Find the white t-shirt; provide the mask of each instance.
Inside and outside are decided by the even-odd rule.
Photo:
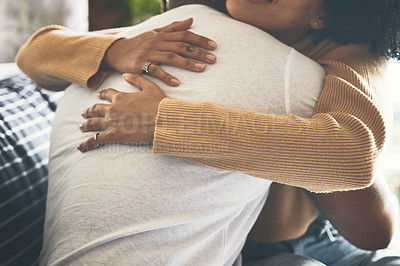
[[[271,182],[243,174],[204,167],[173,156],[153,155],[151,145],[138,147],[126,145],[110,144],[86,153],[77,152],[76,146],[94,133],[81,134],[79,127],[83,120],[80,116],[81,111],[99,101],[96,96],[99,90],[111,87],[123,91],[138,91],[133,87],[128,85],[119,73],[107,79],[98,90],[91,91],[72,84],[68,89],[58,108],[52,132],[49,171],[49,189],[45,227],[44,246],[41,256],[41,264],[106,265],[231,265],[238,256],[248,233],[255,221],[266,199]],[[186,5],[157,16],[124,32],[123,36],[132,36],[167,24],[173,21],[194,17],[194,24],[191,30],[214,40],[218,43],[216,64],[207,66],[206,72],[200,74],[165,66],[165,70],[177,76],[181,81],[180,87],[169,87],[156,80],[168,97],[195,102],[209,101],[217,105],[277,114],[293,113],[305,117],[311,116],[322,87],[325,73],[319,65],[291,48],[279,42],[261,30],[240,22],[203,5]]]

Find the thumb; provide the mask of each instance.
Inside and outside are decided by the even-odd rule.
[[[188,18],[188,19],[181,21],[176,21],[166,26],[159,28],[158,28],[153,31],[160,32],[174,32],[188,30],[193,23],[193,18]]]
[[[128,75],[124,74],[124,77],[127,82],[134,86],[138,89],[142,91],[150,90],[154,92],[156,92],[161,91],[160,87],[155,83],[149,80],[141,75],[137,74],[130,74]]]

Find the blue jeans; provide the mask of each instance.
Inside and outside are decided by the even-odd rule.
[[[363,266],[400,265],[400,250],[390,249],[389,248],[376,251],[368,251],[360,249],[350,243],[340,235],[336,229],[324,217],[320,216],[310,225],[306,233],[302,236],[296,239],[273,243],[261,243],[248,240],[245,245],[242,252],[243,265],[268,265],[266,262],[273,256],[280,254],[295,254],[311,258],[330,266]]]

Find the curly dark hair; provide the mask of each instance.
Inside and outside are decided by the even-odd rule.
[[[352,43],[359,44],[368,44],[372,53],[384,56],[389,59],[392,58],[400,61],[400,0],[325,0],[324,5],[326,20],[326,28],[322,31],[322,35],[332,37],[334,41],[343,44],[348,44]]]

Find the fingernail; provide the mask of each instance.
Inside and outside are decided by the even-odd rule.
[[[214,62],[216,60],[216,56],[212,54],[207,54],[206,57],[210,62]]]
[[[216,48],[217,47],[217,43],[213,41],[208,41],[208,45],[213,48]]]
[[[172,79],[170,80],[171,84],[175,85],[179,85],[180,83],[180,81],[176,79]]]
[[[80,152],[85,153],[87,151],[88,151],[84,144],[81,143],[77,148]]]
[[[194,64],[195,68],[202,69],[206,68],[205,67],[205,65],[200,63],[196,63]]]

